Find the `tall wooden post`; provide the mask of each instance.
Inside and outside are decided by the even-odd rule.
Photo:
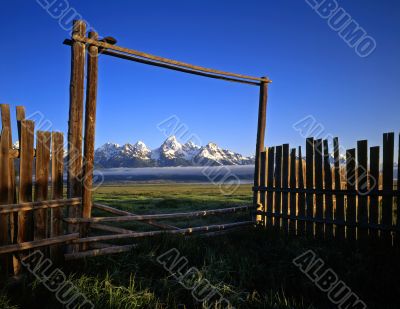
[[[82,195],[82,138],[83,116],[84,85],[85,63],[85,44],[74,41],[71,48],[72,54],[70,90],[70,104],[69,117],[68,140],[68,160],[67,191],[68,198],[79,197]],[[86,32],[86,24],[82,21],[75,20],[73,26],[73,31],[72,36],[76,35],[84,37]],[[69,207],[68,212],[68,217],[81,217],[81,210],[77,207]],[[69,233],[79,232],[79,227],[71,224],[68,228]],[[74,252],[74,245],[72,249]]]
[[[95,136],[96,109],[97,91],[98,69],[98,47],[93,45],[89,47],[88,55],[87,74],[87,87],[85,115],[85,125],[84,148],[83,182],[83,193],[82,197],[83,213],[83,218],[91,218],[92,202],[93,169],[94,168]],[[95,32],[89,32],[89,39],[98,40],[98,34]]]
[[[68,177],[67,192],[68,198],[76,197],[80,197],[82,193],[81,186],[82,162],[82,138],[83,116],[84,85],[85,63],[85,45],[82,43],[74,41],[72,45],[71,82],[70,80],[70,104],[69,117],[68,140]],[[86,24],[82,21],[74,21],[73,30],[73,35],[85,36],[86,28]],[[69,213],[70,215],[74,216],[74,207],[71,207]]]
[[[264,144],[266,124],[266,113],[268,93],[268,83],[262,80],[260,87],[259,109],[258,112],[258,121],[257,138],[256,145],[255,164],[254,183],[254,187],[259,187],[261,178],[260,174],[261,164],[260,159],[261,161],[261,153],[264,148]],[[255,189],[253,197],[253,205],[258,206],[260,199],[260,192]],[[267,79],[265,76],[263,79]]]

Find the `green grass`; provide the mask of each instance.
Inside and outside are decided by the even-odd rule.
[[[202,278],[207,279],[235,308],[272,308],[276,309],[307,308],[334,308],[328,300],[325,293],[319,291],[312,282],[295,267],[292,262],[293,258],[310,249],[316,252],[362,300],[368,304],[368,308],[398,308],[398,296],[400,292],[400,275],[399,250],[385,248],[378,244],[352,244],[344,242],[313,240],[297,237],[287,237],[277,232],[260,229],[247,229],[212,238],[172,236],[163,235],[137,241],[138,247],[128,253],[104,257],[98,257],[68,263],[62,267],[69,279],[99,308],[202,308],[202,304],[195,301],[190,292],[183,287],[177,280],[157,262],[157,257],[168,250],[175,248],[188,259],[188,264],[199,269]],[[228,207],[235,205],[245,205],[251,202],[250,186],[243,186],[231,197],[222,197],[217,187],[198,185],[168,185],[111,186],[103,187],[96,192],[95,197],[97,201],[137,213],[154,213]],[[62,308],[53,295],[34,279],[28,277],[17,286],[10,287],[0,294],[0,308]],[[176,220],[167,222],[179,225],[201,225],[215,219],[196,219],[189,222]],[[249,216],[244,213],[242,218],[236,216],[226,219],[239,220]],[[134,227],[145,229],[145,225],[141,224]],[[215,303],[212,308],[219,308]]]

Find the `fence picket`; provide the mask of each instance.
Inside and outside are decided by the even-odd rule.
[[[314,189],[314,138],[307,138],[306,143],[306,189]],[[306,213],[307,222],[306,225],[307,235],[313,235],[313,225],[312,221],[314,214],[314,193],[307,192],[306,197],[306,202],[307,206]]]
[[[275,173],[274,178],[275,176],[275,188],[280,189],[282,188],[281,183],[282,185],[282,176],[281,178],[282,170],[282,146],[277,146],[276,148],[275,165]],[[282,194],[280,190],[279,192],[275,192],[275,196],[274,223],[275,228],[280,226],[281,208],[281,198]]]
[[[343,239],[345,236],[345,229],[343,226],[345,217],[344,214],[344,196],[341,194],[336,194],[335,222],[339,224],[336,227],[336,232],[335,236],[340,239]],[[333,140],[334,144],[334,164],[335,186],[335,190],[342,190],[341,179],[341,166],[340,161],[339,144],[339,140],[336,136]]]
[[[305,189],[304,188],[304,170],[303,172],[304,167],[301,146],[300,147],[299,145],[298,150],[299,161],[297,173],[298,172],[297,182],[298,180],[298,188],[301,190]],[[297,217],[300,219],[305,219],[306,207],[305,200],[305,196],[304,192],[299,192],[298,195],[298,212]],[[303,235],[305,231],[305,223],[303,220],[299,220],[297,225],[298,233],[298,234]]]
[[[271,190],[274,186],[274,174],[275,152],[275,148],[271,146],[268,150],[268,165],[267,188]],[[267,205],[266,209],[267,215],[267,227],[268,227],[272,226],[273,220],[272,216],[274,209],[274,192],[268,190],[267,195]]]
[[[325,181],[324,189],[329,191],[332,190],[332,172],[330,158],[328,140],[323,140],[324,156],[324,183]],[[332,225],[333,217],[333,198],[331,193],[325,193],[325,215],[326,223],[325,228],[326,236],[329,238],[333,237],[333,223]]]
[[[324,226],[322,222],[324,217],[324,195],[321,193],[323,189],[323,158],[322,141],[323,140],[319,139],[315,141],[315,155],[314,153],[315,159],[315,187],[318,192],[316,195],[316,205],[315,218],[317,219],[316,228],[316,236],[322,238],[324,233]]]
[[[36,144],[36,166],[35,173],[36,171],[35,184],[35,201],[42,201],[47,200],[48,196],[48,186],[49,170],[50,156],[51,134],[50,132],[37,131]],[[48,234],[47,219],[48,221],[48,210],[44,209],[34,211],[34,240],[38,240],[45,239]]]
[[[350,193],[347,197],[346,218],[346,223],[347,227],[346,234],[350,240],[354,240],[356,237],[356,227],[355,229],[356,221],[356,196]],[[355,170],[355,149],[348,149],[346,152],[346,182],[347,190],[355,190],[356,177]]]
[[[380,146],[370,147],[370,162],[369,183],[370,192],[369,203],[369,215],[370,213],[369,221],[370,225],[378,226],[379,222],[379,198],[378,194],[379,186],[379,178],[380,174],[379,170],[380,154]],[[378,235],[378,230],[374,229],[370,229],[369,234],[376,238]]]
[[[297,216],[296,205],[297,197],[295,192],[291,191],[290,194],[290,222],[289,231],[292,235],[296,233],[296,214]],[[290,153],[290,189],[296,189],[297,185],[297,170],[296,172],[297,165],[296,154],[296,150],[297,149],[293,148]]]
[[[383,172],[382,176],[383,182],[383,190],[384,192],[382,200],[382,224],[384,228],[392,227],[393,221],[393,196],[388,193],[393,190],[393,182],[394,148],[394,133],[385,133],[383,136]],[[382,234],[386,241],[391,242],[391,232],[383,231]]]
[[[360,239],[366,239],[368,232],[367,228],[368,220],[368,211],[367,204],[368,200],[367,196],[368,188],[368,144],[367,140],[357,141],[357,189],[360,194],[358,196],[357,214],[358,228],[358,235]]]
[[[284,144],[282,147],[282,188],[284,189],[282,193],[282,227],[285,233],[289,232],[288,231],[288,194],[289,166],[289,144]]]
[[[21,134],[20,157],[20,175],[19,198],[19,203],[28,202],[32,202],[32,180],[34,156],[34,150],[33,146],[34,140],[34,125],[33,121],[27,120],[23,120],[21,123]],[[23,212],[23,211],[18,214],[18,234],[17,239],[18,243],[29,241],[33,240],[33,217],[32,212]]]
[[[52,198],[54,200],[63,199],[63,170],[64,166],[63,157],[64,153],[63,144],[63,134],[59,132],[52,132],[51,156],[51,160]],[[50,237],[55,237],[63,235],[63,224],[62,220],[63,216],[61,208],[52,208],[51,211],[51,216]],[[59,245],[55,245],[50,250],[51,259],[57,262],[62,259],[62,247]]]
[[[266,187],[266,180],[267,168],[268,150],[266,149],[265,151],[261,152],[260,161],[260,186],[262,187]],[[257,209],[265,213],[266,209],[266,191],[261,191],[260,194],[260,202],[261,208]],[[265,220],[265,216],[257,215],[257,222],[261,222],[260,221],[264,224]]]
[[[8,127],[5,127],[2,131],[0,135],[0,205],[10,204],[13,202],[12,198],[13,198],[12,194],[9,173],[10,175],[9,164],[9,134],[10,132]],[[10,214],[0,214],[0,246],[7,245],[11,243]],[[0,258],[0,266],[1,270],[0,277],[7,276],[10,270],[11,263],[11,259],[9,255],[5,255]]]

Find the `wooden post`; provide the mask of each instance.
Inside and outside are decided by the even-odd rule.
[[[268,149],[267,149],[261,153],[261,157],[260,184],[261,187],[265,188],[267,183],[268,155]],[[265,218],[266,218],[265,214],[266,210],[266,191],[261,191],[260,196],[260,201],[259,206],[257,209],[258,211],[262,211],[264,215],[257,215],[257,223],[258,223],[265,226],[266,222]]]
[[[282,194],[281,190],[282,186],[282,150],[283,152],[282,146],[277,146],[276,148],[275,165],[274,180],[275,178],[275,188],[278,190],[275,192],[274,213],[274,226],[277,230],[281,227],[280,226],[282,211],[281,200],[282,202]]]
[[[325,193],[325,218],[326,222],[325,229],[325,234],[327,238],[333,238],[333,200],[332,193]],[[324,156],[324,177],[325,187],[324,185],[325,190],[330,191],[332,190],[332,171],[331,167],[329,151],[328,140],[323,140]]]
[[[289,144],[283,144],[282,147],[282,189],[284,190],[282,193],[282,228],[285,234],[289,233],[288,232],[288,191],[289,169]]]
[[[383,181],[383,190],[384,192],[382,200],[382,222],[383,227],[388,228],[393,228],[393,193],[392,195],[393,187],[393,179],[394,173],[393,169],[394,161],[394,133],[387,133],[383,135],[383,171],[382,175]],[[391,232],[387,231],[383,231],[381,235],[382,235],[385,242],[392,244],[392,237]]]
[[[310,190],[314,189],[314,147],[315,145],[313,137],[306,139],[306,188]],[[314,226],[313,222],[314,212],[314,194],[310,192],[306,193],[306,202],[307,206],[306,211],[306,216],[307,220],[306,225],[306,231],[308,236],[314,236]]]
[[[362,239],[365,240],[368,236],[368,231],[367,227],[368,221],[368,196],[366,195],[368,192],[368,140],[357,141],[357,178],[358,201],[357,210],[358,232],[358,239]]]
[[[11,204],[13,200],[12,199],[12,190],[10,182],[9,153],[10,146],[9,145],[9,136],[10,132],[8,127],[5,127],[0,135],[0,205]],[[5,214],[0,214],[0,244],[1,246],[10,244],[10,217],[13,215]],[[0,258],[0,266],[1,270],[0,277],[7,276],[9,272],[11,263],[10,256],[6,255]]]
[[[36,141],[36,160],[35,197],[35,201],[42,201],[47,200],[48,196],[48,188],[49,168],[50,158],[51,136],[50,132],[38,131]],[[48,232],[47,227],[48,211],[45,209],[42,209],[34,211],[34,240],[39,240],[47,238]]]
[[[304,189],[304,174],[303,170],[304,162],[303,162],[301,146],[299,146],[298,149],[299,162],[297,171],[298,175],[297,178],[298,184],[298,188],[300,189]],[[305,195],[302,191],[298,195],[298,214],[297,218],[301,219],[305,219],[306,210],[305,203]],[[297,225],[297,233],[300,235],[304,235],[305,231],[305,222],[302,220],[298,220]]]
[[[32,179],[33,173],[34,151],[34,125],[33,121],[27,120],[21,121],[21,134],[20,157],[20,170],[19,203],[28,202],[32,202]],[[25,212],[21,211],[18,215],[18,235],[17,239],[19,244],[20,243],[33,240],[33,216],[32,212]]]
[[[82,193],[82,138],[83,116],[84,85],[85,63],[85,46],[83,43],[74,41],[72,47],[72,60],[71,71],[70,94],[69,126],[68,131],[68,157],[67,194],[68,198],[77,197],[81,197]],[[86,24],[82,21],[74,21],[73,30],[73,35],[85,36],[86,30]],[[68,212],[68,217],[81,217],[81,209],[78,207],[69,207]],[[75,233],[79,231],[79,226],[68,226],[68,233]],[[77,250],[77,246],[71,246],[72,251]]]
[[[52,132],[52,171],[52,199],[54,200],[63,199],[63,156],[64,152],[63,145],[63,134],[59,132]],[[55,208],[51,210],[51,218],[50,237],[57,237],[63,235],[62,208]],[[58,263],[62,258],[62,245],[57,245],[50,248],[50,254],[52,260]]]
[[[85,45],[82,43],[74,41],[72,47],[71,81],[70,82],[70,104],[69,117],[68,140],[68,175],[67,194],[69,198],[81,196],[82,158],[82,137],[83,115],[84,86],[85,62]],[[74,21],[73,30],[73,35],[84,36],[86,31],[86,24],[82,21]],[[75,212],[75,208],[70,208],[69,216],[75,217],[79,214]]]
[[[340,239],[344,239],[345,235],[344,220],[345,222],[344,205],[344,196],[341,194],[336,194],[336,198],[335,219],[336,223],[338,223],[336,227],[336,232],[335,236]],[[337,137],[333,139],[334,145],[334,172],[335,186],[335,190],[341,190],[341,178],[339,146],[339,141]]]
[[[295,190],[297,187],[297,173],[296,150],[297,149],[293,148],[290,153],[290,188],[291,190]],[[290,194],[290,212],[289,233],[295,236],[296,232],[296,215],[297,217],[296,208],[296,193],[293,191]]]
[[[258,113],[258,122],[257,137],[256,146],[255,161],[254,184],[256,188],[260,186],[260,163],[261,153],[264,149],[264,144],[266,124],[266,115],[268,92],[268,83],[263,81],[260,86],[259,108]],[[256,207],[260,200],[260,192],[256,190],[253,196],[253,203]]]
[[[274,177],[275,155],[275,148],[271,146],[268,150],[268,168],[267,185],[268,189],[272,189],[274,186]],[[267,217],[267,221],[266,223],[267,227],[271,227],[273,222],[273,218],[272,216],[274,209],[274,192],[268,190],[267,195],[266,209]]]
[[[348,149],[346,152],[346,182],[347,188],[350,192],[347,197],[346,220],[346,235],[349,240],[356,240],[356,196],[352,193],[355,191],[356,185],[355,187],[356,181],[355,166],[356,166],[355,162],[356,158],[355,153],[355,149]]]
[[[370,170],[368,179],[370,191],[369,206],[369,224],[375,226],[379,224],[379,212],[380,206],[378,193],[379,189],[380,172],[379,168],[380,156],[380,146],[370,147]],[[370,229],[369,233],[374,240],[378,239],[378,229]]]
[[[83,218],[91,218],[92,202],[92,190],[93,178],[95,143],[95,133],[96,111],[97,88],[98,72],[98,47],[91,45],[89,48],[88,56],[87,77],[87,87],[85,117],[85,126],[84,149],[83,181],[83,193],[82,198]],[[89,38],[92,39],[97,40],[99,35],[95,32],[89,32]]]
[[[324,220],[324,195],[320,193],[323,189],[323,160],[322,139],[317,139],[319,140],[315,140],[315,147],[314,151],[315,163],[315,187],[317,191],[319,191],[316,195],[316,199],[315,218],[317,221],[316,225],[315,232],[317,238],[323,238],[324,234],[324,224],[320,222]]]

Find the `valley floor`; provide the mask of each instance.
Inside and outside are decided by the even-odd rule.
[[[73,284],[98,308],[202,308],[202,303],[197,301],[189,287],[193,281],[207,283],[230,304],[236,308],[336,308],[328,299],[326,293],[322,292],[291,261],[308,250],[312,250],[371,308],[398,308],[398,297],[400,290],[400,253],[398,249],[383,248],[376,244],[353,244],[283,236],[277,232],[260,229],[245,229],[216,237],[204,237],[162,236],[136,241],[139,246],[128,253],[105,257],[99,257],[67,263],[62,269]],[[95,193],[96,201],[140,214],[163,213],[227,207],[251,204],[252,197],[250,184],[242,186],[231,196],[223,196],[217,186],[207,185],[146,184],[128,185],[115,184],[101,187]],[[27,277],[20,285],[6,288],[0,294],[0,308],[62,308],[54,295],[35,279]],[[199,271],[197,276],[183,279],[167,270],[161,263],[168,262],[165,252],[174,252],[187,259],[187,268],[193,267]],[[227,217],[216,217],[204,219],[164,221],[180,227],[249,219],[248,212]],[[155,229],[137,222],[126,227],[138,230]],[[221,308],[216,305],[209,308]]]

